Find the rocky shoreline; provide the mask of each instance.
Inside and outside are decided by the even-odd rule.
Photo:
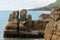
[[[4,33],[4,37],[9,38],[20,38],[18,37],[23,38],[43,38],[44,36],[44,32],[43,32],[47,23],[48,23],[48,19],[47,18],[46,20],[47,15],[45,15],[46,17],[45,18],[41,17],[43,18],[39,20],[32,20],[32,15],[31,14],[27,15],[27,10],[23,9],[19,14],[19,11],[14,11],[10,14],[9,18],[8,23],[6,26]],[[41,32],[41,30],[42,30],[42,31]]]

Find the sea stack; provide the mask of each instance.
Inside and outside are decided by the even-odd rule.
[[[6,26],[4,33],[4,37],[9,37],[9,35],[12,35],[17,33],[17,30],[16,30],[18,26],[19,15],[18,17],[19,13],[19,11],[13,11],[12,14],[11,13],[9,17],[8,24]]]
[[[21,9],[20,16],[20,21],[26,21],[27,11],[28,10],[23,9],[22,11]]]
[[[26,23],[27,17],[26,19],[27,14],[27,10],[26,9],[22,9],[24,10],[21,10],[20,15],[19,13],[20,17],[19,20],[20,18],[19,23],[19,30],[21,30],[25,31],[26,30],[26,26],[24,24]]]
[[[43,19],[37,20],[32,20],[32,15],[30,14],[27,15],[27,11],[28,10],[24,9],[20,11],[13,11],[10,15],[8,20],[8,24],[6,26],[4,33],[4,37],[15,38],[13,37],[22,38],[20,37],[27,38],[38,38],[43,37],[44,33],[44,31],[45,27],[48,22],[48,20],[41,18]]]

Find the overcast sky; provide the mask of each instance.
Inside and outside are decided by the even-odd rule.
[[[0,0],[0,10],[15,10],[28,9],[33,8],[42,7],[50,4],[56,1],[57,0]]]

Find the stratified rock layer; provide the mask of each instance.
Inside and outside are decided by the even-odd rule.
[[[7,36],[7,34],[16,34],[18,25],[19,16],[17,15],[19,15],[18,11],[13,11],[12,14],[11,13],[9,17],[8,24],[7,23],[6,28],[4,32],[4,36]]]
[[[10,14],[9,18],[8,23],[6,26],[4,33],[4,37],[26,37],[24,36],[29,37],[43,37],[44,33],[43,30],[44,32],[45,27],[48,22],[49,21],[45,18],[38,20],[32,20],[32,15],[28,14],[30,15],[27,15],[27,10],[23,9],[19,14],[19,11],[14,11]],[[42,31],[41,32],[41,30],[42,30]],[[35,32],[35,33],[34,34],[34,32]]]

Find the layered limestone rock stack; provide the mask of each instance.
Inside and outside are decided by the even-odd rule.
[[[49,23],[48,20],[44,19],[39,20],[35,21],[34,28],[32,29],[37,30],[44,30],[47,23]]]
[[[19,15],[18,17],[19,13],[19,11],[13,11],[12,14],[11,13],[9,17],[8,24],[7,24],[4,32],[4,36],[7,36],[9,34],[16,34],[17,30],[16,30],[18,26]]]
[[[57,24],[53,26],[56,26],[54,28],[53,35],[51,39],[52,40],[60,40],[60,7],[57,8],[56,7],[54,11],[56,12],[52,13],[56,16],[52,17],[55,18],[56,23],[54,24]],[[54,13],[55,13],[56,14],[54,14]]]
[[[32,18],[33,17],[29,14],[27,18],[26,24],[25,24],[27,27],[27,31],[31,31],[33,26],[32,23],[33,23]]]
[[[34,28],[36,30],[44,30],[47,23],[49,23],[50,14],[44,14],[44,13],[39,16],[40,19],[35,21]]]
[[[19,30],[23,30],[24,32],[26,30],[26,26],[25,25],[27,18],[26,19],[27,14],[27,10],[23,9],[22,11],[21,9],[20,15],[19,26]]]
[[[25,10],[25,9],[21,10],[21,12],[18,11],[14,11],[10,14],[10,16],[9,16],[8,24],[7,24],[4,32],[4,37],[17,37],[17,36],[20,36],[22,34],[23,36],[25,33],[30,34],[31,33],[32,36],[32,33],[34,34],[34,32],[32,31],[39,30],[40,31],[40,30],[44,30],[47,23],[48,23],[48,20],[46,18],[43,18],[35,21],[35,20],[32,20],[32,15],[29,14],[29,15],[27,15],[27,10]],[[39,32],[37,33],[38,36]],[[23,32],[23,35],[22,32]],[[24,33],[24,32],[26,32]],[[30,32],[30,33],[29,32]],[[32,33],[31,32],[32,32]]]
[[[32,16],[31,15],[27,15],[27,11],[24,9],[23,9],[20,14],[20,18],[19,25],[19,29],[23,31],[29,31],[27,30],[31,29],[32,25]]]
[[[39,18],[46,19],[50,18],[50,14],[46,14],[42,13],[39,17]]]
[[[20,17],[20,21],[26,21],[27,11],[28,10],[23,9],[22,11],[21,9]]]
[[[45,30],[46,24],[49,23],[50,14],[47,14],[43,13],[38,17],[41,19],[37,20],[36,26],[37,25],[35,29],[44,30]]]

